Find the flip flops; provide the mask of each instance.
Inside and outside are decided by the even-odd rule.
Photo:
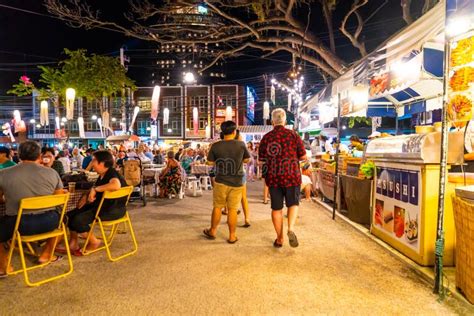
[[[249,223],[244,223],[246,224],[242,225],[242,227],[247,228],[251,226],[251,224]]]
[[[203,232],[204,236],[208,239],[211,240],[215,240],[216,238],[215,236],[211,235],[210,230],[211,229],[204,229]]]
[[[62,256],[56,256],[56,258],[48,262],[41,262],[38,260],[35,261],[36,264],[40,264],[51,263],[59,262],[59,261],[63,260],[64,257]]]
[[[228,240],[226,241],[230,244],[235,244],[239,239],[238,240],[237,236],[235,240]]]
[[[274,247],[277,248],[281,248],[283,245],[279,243],[278,242],[276,238],[273,244]]]
[[[291,247],[298,247],[299,243],[298,244],[298,240],[294,232],[292,231],[288,231],[288,235],[287,233],[289,239],[289,243]]]

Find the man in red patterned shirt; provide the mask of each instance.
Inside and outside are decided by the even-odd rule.
[[[288,210],[288,235],[290,246],[294,247],[298,247],[298,241],[294,231],[294,227],[297,216],[300,194],[301,178],[299,162],[306,159],[306,152],[302,141],[299,135],[294,131],[285,128],[286,120],[286,112],[282,109],[275,109],[272,113],[272,122],[274,129],[263,137],[260,143],[259,152],[259,160],[263,162],[263,174],[267,185],[270,191],[273,224],[278,238],[274,242],[274,247],[278,248],[282,247],[283,241],[283,220],[282,211],[284,200]]]

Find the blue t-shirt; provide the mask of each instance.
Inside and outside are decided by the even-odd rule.
[[[92,156],[86,156],[83,160],[82,165],[82,169],[86,169],[92,160]]]

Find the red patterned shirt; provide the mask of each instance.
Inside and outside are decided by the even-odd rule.
[[[287,129],[283,126],[275,126],[273,130],[265,135],[260,142],[259,151],[259,160],[263,162],[263,174],[266,184],[270,187],[284,187],[297,186],[301,185],[301,178],[299,162],[306,154],[303,143],[300,137],[295,131]]]

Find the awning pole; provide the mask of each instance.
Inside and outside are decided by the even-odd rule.
[[[395,118],[395,135],[398,135],[399,127],[398,113]]]
[[[341,126],[340,122],[341,112],[341,100],[340,93],[338,93],[337,109],[337,131],[336,142],[335,165],[335,178],[334,193],[333,208],[332,219],[335,220],[336,209],[336,205],[339,211],[340,209],[340,192],[339,183],[340,185],[339,176],[339,159],[341,132]]]
[[[443,278],[443,265],[444,243],[444,217],[445,195],[447,164],[448,136],[449,131],[447,115],[447,111],[448,95],[447,96],[449,82],[448,77],[450,50],[449,40],[445,34],[444,77],[443,100],[442,115],[441,150],[439,193],[438,202],[437,234],[435,248],[435,263],[434,267],[435,271],[435,276],[434,293],[438,293],[442,299],[444,295]]]

